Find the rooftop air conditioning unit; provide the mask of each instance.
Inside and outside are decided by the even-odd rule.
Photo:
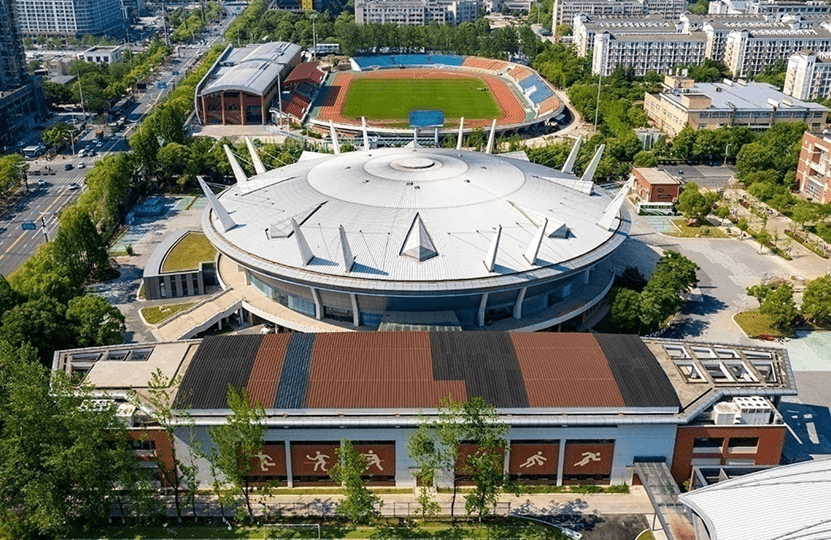
[[[719,402],[714,406],[713,415],[713,421],[715,425],[733,425],[739,423],[740,414],[740,410],[739,406],[731,402]]]

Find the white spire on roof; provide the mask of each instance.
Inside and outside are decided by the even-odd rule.
[[[197,179],[201,188],[208,199],[210,205],[214,213],[218,218],[225,232],[233,229],[236,225],[226,210],[215,195],[207,185],[201,176],[197,176]]]
[[[369,140],[367,128],[366,117],[361,118],[362,122],[363,144],[363,150],[370,150]]]
[[[238,183],[242,183],[247,182],[248,178],[230,149],[227,144],[223,145],[223,146],[230,163],[233,173]]]
[[[352,254],[348,241],[344,227],[341,224],[339,227],[339,232],[341,245],[345,268],[346,272],[350,272],[355,262],[355,258]]]
[[[257,175],[267,172],[259,156],[253,143],[246,135],[245,140]]]
[[[406,256],[421,262],[429,259],[438,255],[438,253],[423,222],[417,212],[415,217],[408,232],[400,252],[400,255]]]
[[[313,260],[314,256],[296,220],[292,219],[291,223],[297,243],[303,266],[307,265]]]
[[[499,244],[501,238],[502,230],[502,226],[499,224],[496,233],[492,241],[485,259],[484,263],[488,271],[493,273],[497,256]]]
[[[457,144],[456,148],[457,150],[461,150],[462,146],[463,137],[464,117],[461,117],[460,120],[458,136]]]
[[[548,221],[546,218],[535,233],[526,251],[523,256],[531,265],[534,265],[540,249],[542,241],[545,235],[545,231]]]
[[[492,154],[494,148],[495,134],[496,123],[496,119],[493,119],[487,145],[486,154]]]
[[[571,174],[573,172],[573,168],[582,143],[582,136],[578,136],[562,169],[563,173]]]
[[[616,218],[629,191],[633,185],[634,181],[634,177],[630,177],[629,181],[625,184],[606,208],[603,214],[596,224],[599,226],[607,230],[612,230],[615,219]]]
[[[341,154],[336,131],[333,124],[332,120],[330,120],[329,123],[331,138],[333,149],[335,156]]]
[[[592,159],[588,167],[585,171],[581,179],[582,181],[587,182],[592,182],[596,170],[605,148],[605,144],[601,144]]]

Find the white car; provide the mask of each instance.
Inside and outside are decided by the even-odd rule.
[[[86,168],[86,164],[84,162],[80,162],[77,167],[78,169],[82,169]]]

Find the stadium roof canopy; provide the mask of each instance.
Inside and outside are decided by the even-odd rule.
[[[215,211],[205,213],[202,226],[212,243],[236,261],[272,274],[301,280],[378,291],[465,290],[521,283],[565,274],[600,261],[622,244],[631,223],[607,192],[580,178],[521,159],[461,150],[426,148],[411,145],[406,148],[363,150],[341,155],[314,154],[294,164],[260,174],[231,186],[218,198],[230,218],[223,222]]]
[[[275,81],[285,65],[300,53],[302,49],[299,45],[285,42],[272,42],[253,46],[231,49],[218,64],[218,68],[211,74],[208,84],[201,90],[201,94],[209,94],[221,91],[242,91],[257,95],[264,95],[271,84]]]
[[[782,466],[717,483],[679,496],[679,500],[693,510],[705,523],[711,540],[826,540],[831,537],[831,513],[828,508],[831,497],[831,460],[827,459]]]

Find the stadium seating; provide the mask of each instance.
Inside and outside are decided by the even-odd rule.
[[[461,66],[465,59],[464,57],[452,55],[409,54],[407,55],[385,55],[361,57],[353,57],[354,60],[361,69],[378,69],[398,67],[433,65]]]
[[[523,91],[534,104],[539,104],[541,103],[553,95],[553,93],[544,82],[540,79],[538,75],[534,74],[520,81],[519,84]]]

